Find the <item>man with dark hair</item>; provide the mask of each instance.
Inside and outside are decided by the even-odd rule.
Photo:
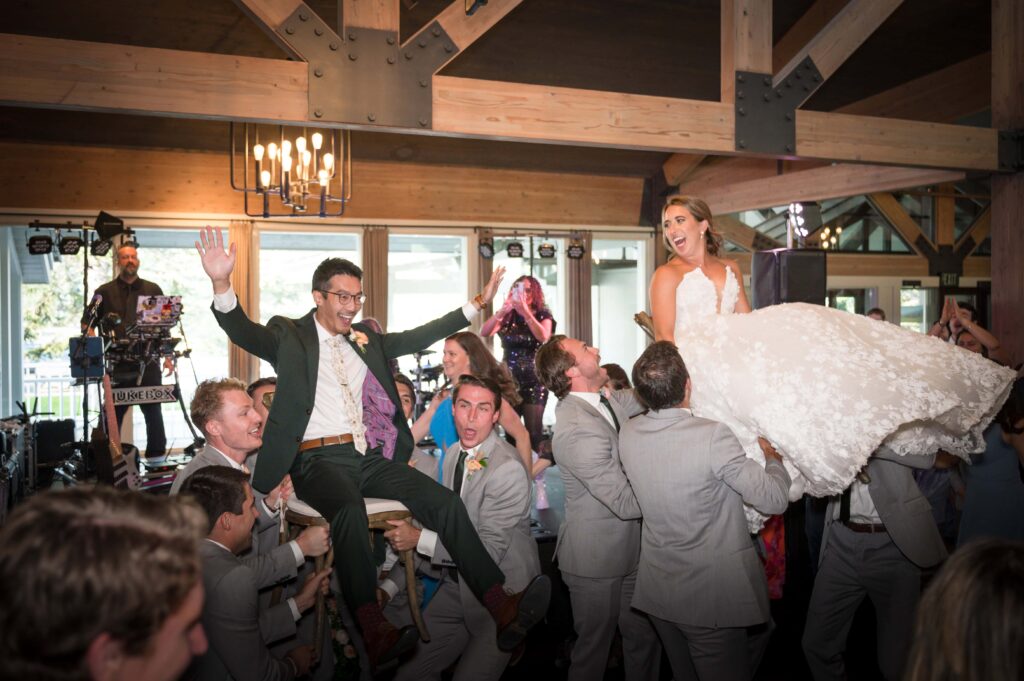
[[[257,513],[247,473],[225,466],[210,466],[197,471],[182,486],[181,493],[194,499],[207,513],[209,534],[200,546],[206,602],[203,608],[202,622],[210,642],[210,650],[193,664],[198,681],[239,681],[251,679],[292,679],[307,674],[313,663],[313,646],[297,645],[287,652],[283,660],[274,659],[267,645],[290,632],[266,631],[258,614],[257,591],[265,585],[251,568],[236,556],[251,546],[253,527]],[[317,592],[326,588],[330,567],[308,578],[293,600],[299,613],[307,611],[314,605]]]
[[[886,315],[884,310],[878,307],[876,307],[869,310],[864,315],[878,321],[886,321]]]
[[[504,576],[476,534],[460,498],[406,466],[413,443],[387,360],[422,349],[466,326],[494,296],[504,271],[498,267],[482,292],[466,305],[411,331],[381,335],[362,324],[352,324],[364,301],[360,268],[345,259],[329,258],[318,266],[312,278],[312,297],[315,308],[299,319],[272,318],[266,326],[251,321],[240,308],[229,279],[235,264],[234,244],[226,251],[221,230],[205,229],[196,245],[214,289],[214,315],[233,342],[274,365],[279,378],[254,479],[255,488],[268,491],[290,473],[298,496],[330,521],[336,550],[347,559],[336,571],[346,602],[358,620],[372,665],[377,668],[414,648],[418,634],[413,626],[397,629],[384,618],[376,596],[376,567],[366,536],[367,521],[363,495],[392,498],[404,503],[424,525],[436,530],[457,560],[462,578],[496,620],[499,639],[515,647],[524,635],[531,614],[548,594],[542,587],[512,596],[503,589]]]
[[[96,326],[111,312],[121,320],[109,329],[116,340],[125,338],[127,328],[136,322],[137,303],[140,296],[163,295],[161,287],[155,283],[142,279],[138,276],[139,262],[137,246],[133,240],[121,244],[116,250],[115,259],[120,272],[116,278],[98,287],[94,293],[93,300],[100,299],[91,325]],[[145,420],[147,435],[146,457],[162,456],[166,451],[166,438],[160,403],[139,404]],[[139,377],[139,366],[137,362],[124,362],[116,365],[114,371],[121,385],[135,385]],[[157,386],[162,383],[160,367],[154,363],[148,363],[142,373],[140,386]],[[130,405],[116,405],[115,412],[119,428]],[[174,370],[170,358],[165,358],[164,367],[169,375]],[[82,318],[83,329],[90,320]]]
[[[600,351],[576,339],[556,334],[537,350],[535,360],[537,377],[559,398],[553,437],[553,453],[564,485],[566,508],[555,551],[562,577],[569,589],[577,640],[573,648],[568,677],[570,681],[588,681],[603,677],[617,625],[622,633],[625,674],[629,681],[657,680],[659,673],[661,649],[648,617],[630,607],[635,585],[640,544],[640,508],[619,461],[619,428],[640,408],[630,391],[618,391],[603,395],[609,377],[600,364]]]
[[[192,501],[124,492],[99,486],[43,492],[14,510],[0,535],[0,678],[45,681],[90,680],[99,681],[175,681],[187,667],[192,656],[204,653],[208,645],[200,622],[203,594],[197,545],[207,530],[203,511]]]
[[[765,573],[750,539],[743,504],[747,503],[766,514],[782,513],[787,507],[790,479],[777,452],[764,440],[761,445],[767,461],[766,468],[747,458],[736,436],[723,424],[694,416],[689,409],[690,382],[684,362],[674,344],[661,340],[648,347],[633,367],[633,380],[637,395],[649,410],[623,425],[621,436],[621,461],[643,513],[643,532],[633,606],[649,614],[668,655],[676,679],[696,677],[728,681],[748,681],[754,675],[770,633],[770,611]]]
[[[529,528],[530,494],[529,480],[518,452],[493,431],[500,414],[501,389],[492,379],[463,375],[453,392],[453,412],[459,441],[450,447],[444,461],[443,484],[462,498],[474,525],[489,553],[499,564],[510,587],[521,590],[540,574],[539,554]],[[415,654],[397,673],[396,681],[440,678],[442,672],[458,660],[455,679],[499,679],[511,655],[496,644],[495,625],[484,608],[460,579],[452,556],[434,532],[418,529],[405,521],[390,521],[394,528],[386,533],[396,550],[417,549],[419,553],[429,557],[440,580],[437,591],[424,611],[424,619],[431,636],[430,643],[421,644]],[[546,610],[546,605],[534,615],[540,619]]]

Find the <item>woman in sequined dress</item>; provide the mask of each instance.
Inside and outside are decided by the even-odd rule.
[[[533,476],[539,478],[545,469],[553,463],[549,444],[544,442],[542,418],[547,399],[547,391],[536,377],[534,366],[535,351],[554,333],[556,323],[545,304],[543,291],[540,282],[532,276],[524,275],[514,281],[503,306],[481,327],[481,335],[486,337],[497,334],[501,340],[506,362],[513,376],[517,380],[522,403],[516,408],[523,418],[531,439],[531,446],[539,457],[533,469]],[[540,485],[537,494],[542,494]]]

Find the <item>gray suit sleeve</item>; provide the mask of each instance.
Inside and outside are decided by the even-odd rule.
[[[879,459],[913,468],[922,469],[929,469],[933,467],[936,459],[936,454],[919,455],[910,454],[901,456],[892,451],[888,446],[881,446],[871,455]]]
[[[624,389],[612,392],[612,399],[618,403],[621,408],[625,411],[628,417],[634,416],[646,410],[635,397],[635,393],[633,389]]]
[[[262,555],[248,555],[240,558],[241,562],[252,570],[258,588],[264,588],[289,578],[293,578],[297,576],[296,556],[289,544],[283,544]]]
[[[261,634],[258,622],[257,588],[252,572],[243,565],[226,574],[218,583],[214,594],[209,594],[204,610],[204,621],[209,623],[206,632],[212,649],[222,661],[234,679],[246,679],[266,681],[289,680],[295,678],[291,666],[287,661],[273,659]]]
[[[556,428],[553,446],[557,465],[564,467],[584,485],[588,492],[622,520],[633,520],[641,517],[640,507],[621,465],[612,456],[610,440],[588,430],[586,426],[575,423],[560,430]]]
[[[785,511],[788,506],[788,493],[791,481],[783,465],[777,462],[771,461],[763,468],[756,462],[747,458],[741,445],[731,430],[723,424],[717,424],[710,443],[710,458],[713,471],[717,478],[741,495],[745,503],[767,515],[779,514]]]
[[[281,639],[296,635],[297,625],[291,608],[285,599],[276,605],[259,611],[258,618],[258,625],[261,637],[265,643],[270,644]]]

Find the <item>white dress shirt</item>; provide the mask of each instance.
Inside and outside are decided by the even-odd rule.
[[[427,528],[423,528],[417,546],[417,552],[429,557],[433,557],[439,539],[437,533]],[[464,465],[462,475],[462,483],[460,487],[460,497],[465,492],[467,479],[470,474],[469,466],[468,464],[470,460],[475,460],[480,448],[481,443],[476,446],[465,450],[467,454]]]
[[[578,397],[592,405],[598,412],[602,414],[609,423],[614,427],[616,426],[615,420],[613,415],[607,407],[600,400],[601,395],[597,392],[581,392],[573,391],[568,394]]]

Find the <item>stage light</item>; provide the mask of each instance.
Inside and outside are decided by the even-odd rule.
[[[555,258],[556,248],[554,244],[549,242],[541,243],[538,249],[538,253],[541,258]]]
[[[99,240],[92,243],[90,247],[90,253],[95,256],[104,256],[109,253],[112,247],[112,242],[109,240]]]
[[[95,230],[101,240],[110,240],[121,234],[125,231],[124,221],[101,210],[95,221]]]
[[[81,236],[73,236],[72,235],[60,237],[58,244],[58,249],[61,254],[72,256],[77,255],[80,251],[84,243]]]
[[[522,243],[517,241],[508,242],[506,249],[507,256],[511,258],[523,258],[524,250]]]
[[[493,239],[491,238],[483,238],[479,240],[478,248],[478,252],[483,259],[489,260],[493,258],[495,253]]]
[[[47,234],[34,234],[28,238],[27,246],[29,253],[33,255],[45,255],[52,252],[54,243],[53,238]]]
[[[586,252],[586,250],[582,242],[577,239],[573,239],[566,251],[566,256],[571,259],[578,260],[583,258]]]

